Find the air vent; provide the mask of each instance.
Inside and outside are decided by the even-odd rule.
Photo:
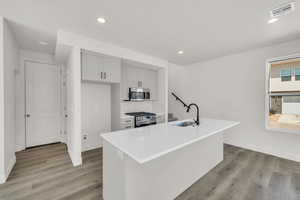
[[[287,3],[280,6],[270,11],[270,14],[272,18],[274,18],[289,14],[290,13],[295,10],[295,2],[289,2],[291,3]]]

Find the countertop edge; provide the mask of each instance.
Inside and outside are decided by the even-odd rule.
[[[240,124],[240,122],[232,121],[234,123],[218,130],[206,135],[202,137],[197,138],[188,142],[186,142],[182,144],[161,152],[153,155],[146,159],[141,159],[137,158],[126,151],[121,149],[107,139],[106,140],[105,135],[100,136],[107,142],[116,148],[120,151],[124,153],[131,158],[140,164],[144,164],[148,162],[158,158],[172,152],[182,148],[189,145],[197,142],[204,139],[221,132],[225,130],[229,129]]]

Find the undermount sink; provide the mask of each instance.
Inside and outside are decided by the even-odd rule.
[[[172,125],[176,126],[183,127],[191,126],[195,126],[196,125],[195,121],[178,121],[180,122],[176,122]]]

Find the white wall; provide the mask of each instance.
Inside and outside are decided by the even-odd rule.
[[[157,113],[165,113],[165,121],[167,124],[168,120],[168,67],[170,66],[168,66],[164,69],[162,69],[162,68],[158,70],[158,81],[157,86],[158,84],[157,98],[158,100],[153,102],[153,111]]]
[[[5,135],[4,124],[4,120],[5,116],[4,111],[5,106],[4,105],[4,61],[3,63],[4,57],[4,33],[3,35],[4,29],[4,20],[1,16],[0,19],[0,184],[4,182],[5,182],[6,178],[5,171],[5,165],[4,161],[5,157],[4,144],[5,140],[4,133]]]
[[[87,135],[87,139],[85,141],[82,137],[82,151],[84,151],[100,147],[103,145],[101,140],[100,133],[110,132],[111,128],[111,85],[98,83],[82,82],[82,135]]]
[[[168,98],[169,98],[168,103],[169,109],[169,113],[171,113],[180,120],[181,120],[192,117],[188,113],[187,115],[186,110],[180,102],[175,100],[174,96],[171,95],[172,92],[183,99],[186,103],[190,103],[190,97],[186,96],[184,96],[185,86],[186,74],[186,69],[185,67],[173,64],[169,65],[168,79],[169,83]]]
[[[54,55],[36,52],[25,50],[21,50],[20,53],[19,65],[17,70],[16,83],[16,150],[19,151],[23,150],[26,148],[25,143],[25,93],[25,86],[24,88],[25,82],[25,62],[28,61],[38,62],[42,63],[55,64],[54,57]]]
[[[0,182],[4,182],[8,176],[12,169],[16,161],[15,152],[15,134],[16,120],[15,91],[15,71],[19,63],[19,48],[15,38],[6,20],[1,19],[1,36],[3,33],[3,40],[1,44],[2,52],[2,59],[0,59],[2,64],[1,75],[1,96],[4,98],[1,98],[1,112],[2,118],[1,127],[3,127],[1,133],[1,139],[4,143],[1,144],[0,148],[2,148],[0,151],[2,155],[1,156],[2,169],[0,171]]]
[[[230,130],[226,135],[225,141],[230,144],[274,155],[293,160],[300,161],[300,136],[298,135],[285,133],[266,131],[265,126],[265,82],[266,60],[271,58],[284,56],[292,54],[300,53],[300,40],[296,40],[290,42],[245,52],[195,64],[191,66],[187,67],[185,84],[183,82],[184,90],[182,93],[182,97],[190,99],[199,104],[201,117],[207,117],[240,121],[241,123],[239,127]],[[171,83],[175,81],[174,74],[170,78]],[[170,108],[176,110],[175,106]],[[171,71],[172,67],[168,69]]]
[[[149,101],[139,102],[134,102],[124,101],[122,102],[121,103],[121,114],[127,113],[130,112],[154,112],[153,109],[153,102]]]
[[[67,131],[68,139],[67,143],[68,147],[68,151],[71,159],[74,166],[82,165],[81,151],[82,147],[81,142],[81,122],[82,124],[81,117],[81,63],[80,48],[76,47],[73,47],[70,52],[70,54],[67,63],[67,112],[68,116],[67,121]]]
[[[111,120],[111,131],[115,131],[120,130],[121,126],[121,120],[120,115],[121,105],[120,101],[121,97],[121,93],[120,88],[121,88],[120,84],[116,83],[115,84],[111,84]]]

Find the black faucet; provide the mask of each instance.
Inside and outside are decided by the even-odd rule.
[[[195,122],[198,126],[200,125],[199,116],[199,108],[197,104],[193,103],[192,103],[188,105],[182,101],[179,97],[172,92],[171,94],[175,97],[176,100],[180,101],[183,105],[183,106],[187,108],[187,112],[189,112],[191,107],[194,106],[196,107],[197,113],[197,117],[195,121]]]
[[[192,103],[190,104],[189,104],[187,108],[187,112],[189,112],[191,107],[191,106],[195,106],[197,111],[197,116],[195,122],[198,126],[200,124],[199,119],[199,108],[197,104],[193,103]]]

